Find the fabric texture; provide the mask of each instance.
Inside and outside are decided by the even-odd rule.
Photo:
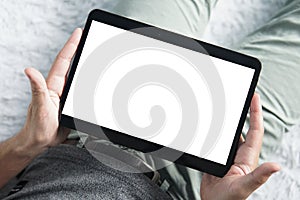
[[[128,17],[163,28],[169,30],[196,38],[202,35],[206,25],[208,22],[211,10],[217,1],[217,0],[152,0],[145,1],[137,0],[122,0],[110,11],[120,15]]]
[[[248,36],[241,44],[236,45],[235,49],[240,52],[256,57],[262,62],[262,70],[259,82],[256,91],[261,97],[263,110],[265,133],[262,152],[262,158],[268,158],[268,154],[272,153],[275,147],[281,145],[283,134],[289,131],[295,125],[300,123],[300,67],[299,63],[300,59],[300,0],[288,1],[285,7],[267,24]],[[245,128],[249,127],[249,119],[247,119]]]
[[[69,145],[61,145],[56,147],[51,148],[46,152],[34,160],[25,170],[19,180],[19,183],[24,183],[23,188],[19,191],[3,199],[13,199],[112,199],[139,199],[144,200],[149,199],[172,199],[147,177],[140,173],[126,173],[110,168],[98,161],[84,149]],[[123,165],[124,168],[130,168],[130,166]]]

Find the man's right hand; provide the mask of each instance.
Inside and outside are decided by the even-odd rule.
[[[258,167],[257,166],[263,138],[264,130],[263,123],[262,110],[259,96],[255,94],[252,100],[250,110],[250,126],[245,141],[241,136],[239,148],[233,164],[227,174],[222,178],[215,177],[204,173],[201,184],[201,199],[213,199],[232,200],[230,199],[241,200],[246,199],[252,192],[265,183],[272,174],[280,170],[280,166],[275,163],[265,163]]]

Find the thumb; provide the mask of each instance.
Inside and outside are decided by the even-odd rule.
[[[265,163],[263,164],[257,168],[252,172],[243,177],[242,180],[241,186],[245,189],[246,197],[248,196],[255,190],[265,183],[271,175],[279,171],[280,170],[280,166],[278,164],[274,163]]]
[[[45,102],[45,100],[48,96],[48,91],[47,86],[45,80],[43,76],[40,72],[33,68],[26,68],[25,71],[26,76],[27,76],[30,81],[32,93],[32,103],[35,104],[41,104]]]

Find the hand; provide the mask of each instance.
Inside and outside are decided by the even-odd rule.
[[[58,118],[59,110],[60,97],[62,93],[65,82],[66,75],[68,71],[71,60],[76,50],[82,33],[81,29],[77,28],[74,32],[58,55],[50,71],[46,80],[44,78],[40,72],[32,68],[25,69],[25,73],[30,80],[32,93],[32,100],[29,106],[26,123],[23,128],[17,136],[19,144],[24,149],[26,149],[27,153],[33,156],[37,155],[45,150],[49,147],[59,144],[65,140],[69,132],[67,129],[59,129],[59,122]]]
[[[258,167],[257,166],[264,133],[262,111],[259,95],[255,94],[252,100],[250,110],[250,127],[246,137],[246,141],[241,137],[238,151],[233,165],[225,176],[222,178],[215,177],[211,175],[204,174],[202,179],[200,192],[202,200],[219,199],[233,199],[237,200],[241,199],[245,199],[255,190],[267,181],[272,174],[280,170],[280,167],[274,163],[265,163]]]

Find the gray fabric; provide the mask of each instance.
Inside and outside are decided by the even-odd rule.
[[[11,199],[144,199],[172,199],[148,178],[142,174],[124,173],[108,167],[99,162],[95,159],[84,149],[68,145],[60,145],[60,146],[52,148],[33,161],[28,167],[20,179],[20,181],[24,180],[29,181],[22,190],[5,198],[6,200]]]
[[[130,148],[119,145],[114,144],[109,141],[104,140],[100,139],[95,139],[90,137],[84,133],[72,130],[71,137],[75,138],[80,136],[80,141],[77,146],[82,148],[86,143],[86,141],[92,141],[95,143],[100,143],[113,146],[116,148],[120,148],[128,153],[132,155],[140,158],[146,162],[153,170],[157,168],[157,166],[167,166],[158,170],[161,177],[161,181],[165,184],[161,187],[163,190],[168,192],[170,196],[174,199],[200,199],[200,194],[201,172],[181,165],[175,164],[169,161],[151,156],[151,155],[140,152]],[[99,150],[99,153],[103,151]]]

